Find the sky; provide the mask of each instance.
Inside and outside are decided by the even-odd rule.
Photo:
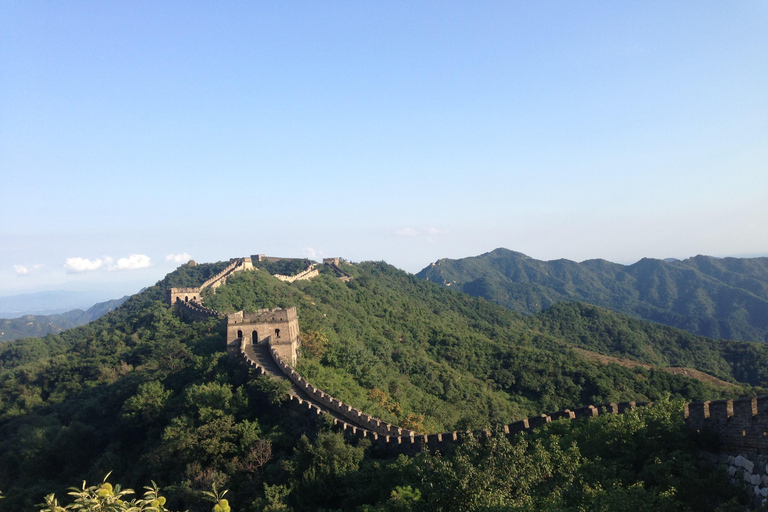
[[[255,254],[315,258],[339,256],[351,261],[382,260],[413,273],[439,258],[462,258],[505,247],[541,260],[602,258],[627,265],[644,257],[768,256],[768,2],[564,2],[350,2],[175,2],[171,1],[51,2],[5,0],[0,9],[0,296],[47,290],[99,290],[109,299],[150,286],[190,257],[202,263]]]

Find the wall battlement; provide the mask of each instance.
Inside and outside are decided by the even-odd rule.
[[[692,402],[685,404],[683,415],[688,426],[698,432],[708,433],[715,436],[720,444],[721,451],[731,453],[759,454],[764,455],[768,454],[768,396],[733,400],[727,400]]]
[[[272,276],[282,281],[291,283],[300,280],[309,280],[319,275],[319,271],[316,267],[316,264],[312,264],[305,270],[300,273],[293,276],[288,276],[277,274]]]

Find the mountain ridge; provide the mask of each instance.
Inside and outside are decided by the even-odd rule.
[[[545,261],[537,260],[519,252],[499,248],[477,256],[455,260],[441,259],[420,271],[417,276],[476,296],[480,296],[523,314],[533,314],[561,301],[582,301],[636,317],[685,329],[693,333],[713,338],[764,342],[768,340],[768,258],[716,258],[702,255],[671,262],[646,257],[630,265],[616,264],[603,259],[590,259],[579,263],[564,259]]]

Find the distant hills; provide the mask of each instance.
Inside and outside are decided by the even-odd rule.
[[[12,319],[28,315],[52,315],[64,313],[77,309],[85,310],[92,305],[110,298],[111,294],[95,291],[85,291],[53,290],[5,296],[0,296],[0,318]]]
[[[59,314],[43,315],[25,315],[17,318],[9,319],[0,318],[0,341],[8,341],[28,337],[41,337],[53,333],[59,333],[66,329],[83,325],[99,318],[110,311],[115,309],[126,301],[129,295],[121,298],[98,303],[86,310],[76,309]]]
[[[568,260],[541,261],[507,249],[500,248],[488,253],[456,260],[441,259],[419,272],[418,277],[492,301],[523,314],[534,314],[562,301],[581,301],[640,318],[684,329],[692,333],[717,339],[768,342],[768,258],[720,258],[698,256],[684,260],[662,260],[645,258],[632,265],[622,265],[599,259],[578,263]]]

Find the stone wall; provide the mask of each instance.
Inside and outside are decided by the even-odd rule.
[[[253,261],[260,262],[264,261],[265,262],[289,261],[298,260],[303,260],[307,258],[294,258],[274,257],[270,257],[263,254],[257,255],[251,255],[251,260]]]
[[[749,488],[753,499],[751,504],[752,508],[758,508],[768,503],[768,459],[767,455],[757,455],[747,456],[738,454],[732,455],[723,453],[715,454],[708,452],[701,452],[700,457],[704,465],[718,465],[728,473],[733,484],[742,483]]]
[[[309,280],[319,275],[319,271],[316,267],[316,264],[314,264],[302,272],[293,276],[288,276],[277,274],[273,276],[282,281],[290,283],[300,280]]]
[[[420,434],[382,421],[344,403],[310,384],[302,377],[273,350],[273,359],[287,377],[321,407],[311,403],[306,405],[307,409],[318,414],[325,412],[323,408],[331,410],[364,428],[334,418],[334,423],[342,429],[363,437],[370,437],[383,442],[397,445],[412,446],[417,448],[444,449],[453,444],[462,442],[468,437],[487,438],[492,435],[491,431],[461,432],[457,431],[437,434]],[[640,406],[650,406],[651,402],[624,402],[580,407],[573,410],[568,409],[532,417],[502,426],[501,430],[504,435],[511,438],[518,434],[528,432],[556,420],[563,419],[573,420],[607,414],[620,414]],[[304,405],[300,398],[293,397],[300,405]]]
[[[246,270],[253,270],[252,259],[250,258],[233,258],[228,266],[223,270],[214,276],[210,278],[201,285],[201,289],[209,287],[214,290],[220,286],[226,283],[227,278],[236,272]]]
[[[768,395],[759,397],[734,400],[727,400],[692,402],[685,405],[683,415],[689,427],[716,439],[719,444],[719,451],[723,453],[737,453],[763,455],[768,455]]]
[[[222,315],[217,311],[203,306],[198,303],[192,301],[188,302],[184,301],[177,301],[174,306],[182,317],[188,320],[197,321],[205,321],[211,318],[221,318]]]
[[[267,343],[278,351],[282,357],[295,364],[298,356],[298,350],[300,343],[298,319],[295,307],[284,309],[261,309],[252,313],[239,312],[227,315],[227,346],[237,345],[240,339],[252,344]]]
[[[191,287],[186,288],[172,288],[167,291],[167,299],[170,305],[174,305],[176,302],[201,301],[201,288]]]

